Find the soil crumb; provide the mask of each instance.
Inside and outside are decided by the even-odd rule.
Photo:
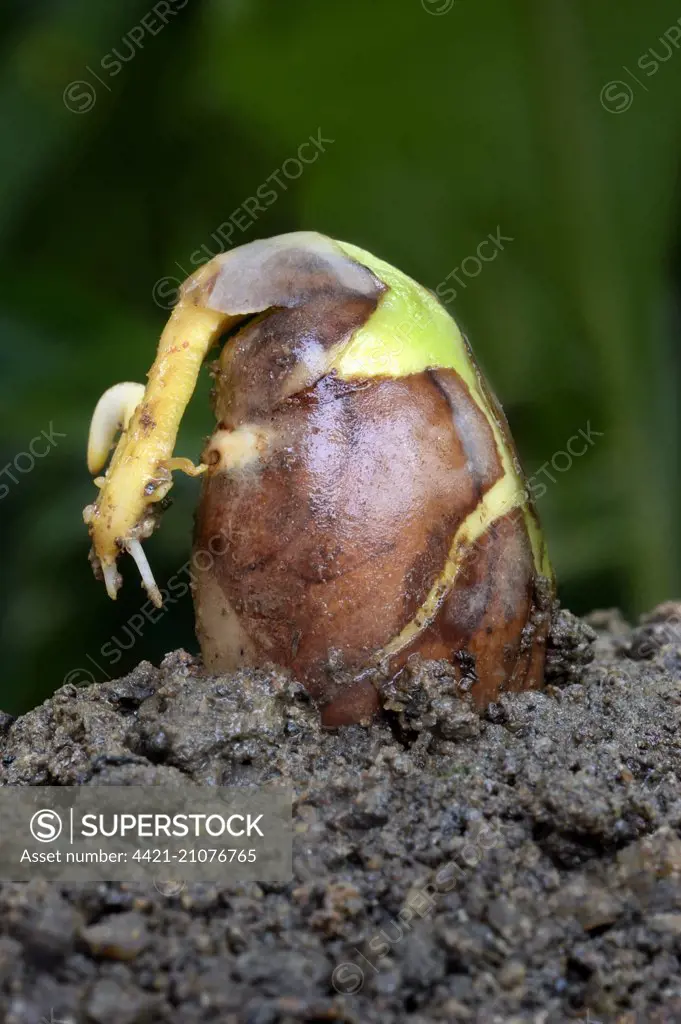
[[[167,656],[159,669],[143,662],[127,678],[82,689],[66,685],[40,707],[16,720],[0,714],[0,783],[6,785],[251,785],[286,777],[294,789],[294,878],[285,883],[163,885],[0,883],[0,1019],[7,1024],[212,1024],[292,1024],[296,1022],[522,1024],[679,1024],[681,1018],[681,604],[666,603],[631,628],[616,611],[593,613],[585,623],[566,612],[558,614],[549,647],[545,690],[504,696],[480,715],[444,663],[413,662],[397,684],[384,686],[385,721],[326,732],[301,686],[274,670],[207,677],[198,661],[180,650]]]

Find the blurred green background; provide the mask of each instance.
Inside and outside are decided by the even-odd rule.
[[[528,475],[550,462],[539,507],[565,602],[578,611],[618,604],[631,616],[679,593],[679,168],[681,164],[681,10],[676,0],[614,5],[608,0],[287,0],[119,0],[115,3],[20,0],[0,8],[2,159],[0,163],[0,320],[2,336],[0,490],[2,575],[0,708],[14,712],[35,705],[68,678],[83,682],[119,675],[145,657],[155,662],[180,644],[195,650],[190,598],[176,601],[155,624],[129,629],[144,598],[132,566],[124,567],[125,588],[114,605],[91,575],[81,509],[95,494],[84,461],[89,416],[102,390],[120,380],[145,380],[167,312],[153,297],[158,280],[191,272],[190,255],[202,245],[219,250],[211,234],[277,173],[276,198],[252,218],[239,213],[231,245],[305,227],[369,248],[433,289],[455,268],[462,283],[449,307],[465,329],[509,416]],[[173,507],[146,548],[160,584],[179,571],[189,556],[196,482],[177,475]],[[211,425],[206,374],[184,425],[178,452],[196,458]],[[568,467],[557,453],[587,424],[602,435]],[[330,143],[301,174],[287,161],[318,130]],[[480,241],[499,230],[512,241],[479,271],[474,258]]]

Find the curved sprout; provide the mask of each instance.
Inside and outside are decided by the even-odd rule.
[[[131,417],[144,396],[145,389],[144,385],[131,382],[123,382],[107,389],[97,403],[91,420],[88,443],[87,458],[88,469],[93,476],[97,474],[104,468],[115,437],[118,431],[127,429]]]
[[[120,553],[126,549],[136,561],[144,585],[155,604],[161,605],[161,597],[140,542],[152,533],[158,521],[157,504],[172,488],[172,470],[179,469],[195,476],[207,467],[194,467],[189,460],[172,458],[181,419],[194,389],[203,359],[222,334],[246,317],[277,306],[292,307],[303,305],[314,295],[331,289],[363,295],[378,295],[384,288],[376,276],[331,240],[314,232],[299,232],[254,242],[217,256],[188,279],[160,339],[156,358],[149,372],[147,386],[125,384],[115,386],[102,396],[93,417],[88,448],[88,467],[96,474],[103,466],[116,430],[122,428],[120,438],[94,503],[86,507],[83,514],[92,539],[92,559],[95,572],[103,576],[109,596],[114,599],[122,581],[115,564]]]

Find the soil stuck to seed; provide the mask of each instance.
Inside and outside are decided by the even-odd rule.
[[[199,663],[182,651],[167,656],[159,670],[144,662],[125,679],[81,689],[66,685],[42,706],[15,721],[0,714],[1,783],[11,785],[201,784],[246,786],[285,776],[294,788],[294,879],[288,883],[154,885],[11,883],[0,884],[0,1019],[7,1024],[37,1024],[40,1020],[90,1024],[283,1024],[287,1022],[562,1024],[569,1021],[657,1024],[681,1022],[681,605],[662,605],[632,630],[616,612],[593,614],[588,625],[561,611],[553,629],[545,691],[505,696],[481,715],[462,694],[448,665],[415,661],[398,684],[385,687],[386,722],[323,733],[316,711],[298,684],[275,672],[241,672],[232,676],[204,677]]]

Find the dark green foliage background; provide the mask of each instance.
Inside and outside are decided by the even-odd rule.
[[[359,243],[433,288],[498,227],[515,240],[459,294],[453,307],[507,411],[528,473],[534,473],[586,422],[605,435],[550,486],[539,504],[565,601],[578,611],[619,603],[630,616],[679,593],[679,331],[677,298],[678,176],[681,152],[681,53],[675,52],[647,79],[636,62],[650,47],[666,56],[660,37],[681,15],[678,2],[589,0],[461,0],[440,17],[426,11],[419,0],[192,0],[112,78],[100,66],[153,5],[149,0],[23,1],[0,9],[2,158],[0,168],[1,467],[51,424],[66,437],[0,501],[2,594],[0,707],[13,712],[33,705],[57,687],[67,673],[100,680],[182,644],[195,650],[190,599],[185,596],[136,636],[125,626],[144,600],[132,565],[124,566],[126,587],[115,605],[91,576],[81,509],[95,493],[83,462],[89,417],[100,392],[121,379],[143,380],[167,314],[152,301],[152,286],[187,257],[317,129],[335,142],[234,243],[306,227]],[[162,584],[188,560],[196,483],[177,476],[173,507],[146,550]],[[205,377],[183,427],[178,453],[196,457],[211,424]],[[63,102],[64,88],[78,78],[96,85],[96,104],[88,113],[70,113]],[[598,96],[613,78],[633,84],[633,104],[622,114],[607,113]],[[643,84],[631,82],[621,65],[635,71]]]

